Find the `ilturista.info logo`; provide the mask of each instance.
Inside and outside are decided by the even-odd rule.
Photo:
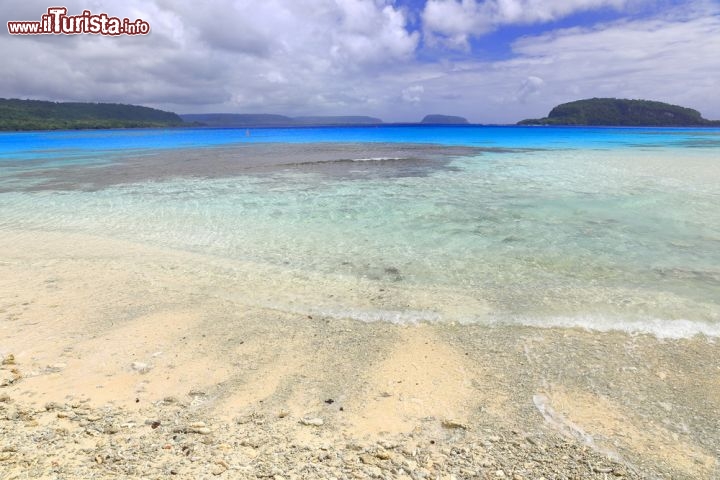
[[[41,17],[40,21],[7,21],[8,32],[13,35],[31,35],[62,34],[66,35],[89,34],[114,36],[125,35],[147,35],[150,31],[150,24],[142,19],[117,18],[104,13],[94,14],[87,10],[78,15],[68,15],[67,7],[50,7]]]

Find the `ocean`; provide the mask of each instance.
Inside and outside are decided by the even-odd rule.
[[[245,303],[306,315],[401,323],[436,322],[616,330],[674,338],[720,335],[720,129],[433,126],[376,126],[278,129],[166,129],[0,133],[0,239],[20,242],[24,236],[42,236],[44,232],[90,235],[190,253],[226,267],[212,295],[242,296]],[[245,288],[226,289],[234,281]]]

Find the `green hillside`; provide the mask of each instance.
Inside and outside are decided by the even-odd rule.
[[[182,125],[184,121],[176,114],[146,107],[131,105],[103,103],[65,103],[31,100],[7,99],[0,99],[0,130],[47,130],[70,129],[130,128],[149,127],[161,127]]]
[[[720,126],[720,122],[704,119],[698,111],[688,108],[655,101],[606,98],[594,98],[575,101],[559,105],[552,109],[547,118],[529,119],[518,122],[519,125],[575,125],[598,126],[711,126],[716,125]]]

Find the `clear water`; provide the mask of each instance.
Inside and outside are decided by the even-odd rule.
[[[525,127],[365,127],[355,128],[252,129],[191,129],[124,131],[1,133],[0,139],[0,230],[43,230],[79,232],[211,255],[254,268],[260,285],[268,275],[277,275],[274,292],[263,297],[275,307],[369,320],[510,323],[544,326],[575,326],[654,333],[661,336],[720,335],[720,129],[529,128]],[[173,175],[173,165],[192,161],[202,171],[211,172],[217,158],[232,158],[234,148],[275,144],[270,150],[250,150],[250,155],[274,156],[282,149],[283,160],[257,171],[233,170],[226,175]],[[133,177],[133,182],[73,186],[73,176],[111,167],[122,173],[125,158],[141,159],[155,155],[169,160],[162,169],[147,167],[147,177]],[[413,155],[377,161],[373,144],[471,146],[492,150],[419,160]],[[323,156],[326,167],[309,168],[317,144],[339,144],[338,164]],[[65,171],[61,187],[32,187]],[[300,165],[287,166],[295,154]]]

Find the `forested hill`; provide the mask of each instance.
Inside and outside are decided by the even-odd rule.
[[[0,130],[44,130],[77,129],[127,128],[178,126],[183,124],[182,119],[174,113],[141,106],[104,103],[64,103],[32,100],[0,99]]]
[[[720,121],[712,121],[704,119],[698,111],[688,108],[655,101],[618,99],[612,98],[594,98],[575,101],[559,105],[552,109],[547,118],[521,120],[518,125],[576,125],[599,126],[720,126]]]

